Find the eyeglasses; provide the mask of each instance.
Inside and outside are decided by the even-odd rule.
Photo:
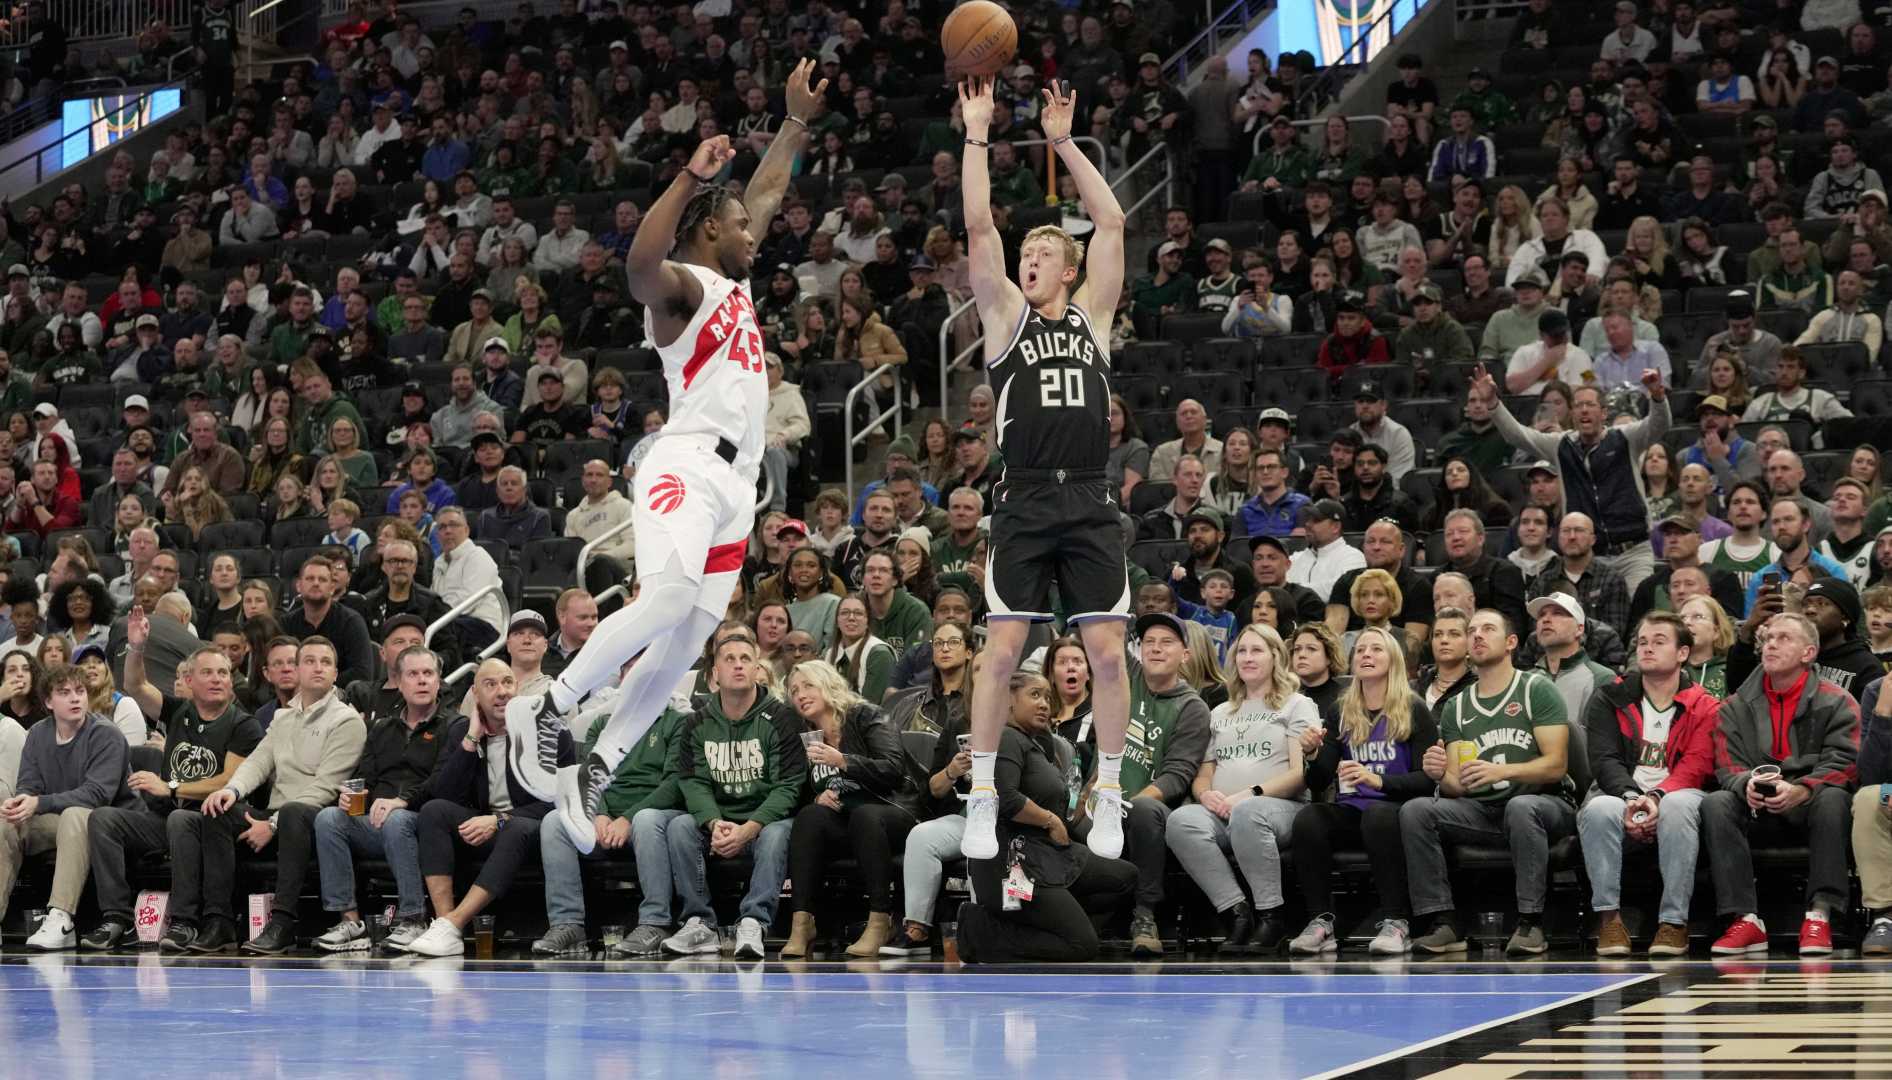
[[[960,647],[966,644],[965,639],[961,637],[949,637],[941,638],[937,637],[932,639],[931,644],[933,648],[937,649],[949,647]]]

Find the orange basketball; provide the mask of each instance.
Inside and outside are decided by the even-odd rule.
[[[942,29],[941,40],[947,73],[953,77],[977,76],[982,77],[995,75],[1016,54],[1017,32],[1014,21],[1003,7],[989,0],[967,0],[949,14]]]

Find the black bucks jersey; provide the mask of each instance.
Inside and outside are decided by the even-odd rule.
[[[988,363],[988,378],[996,394],[995,440],[1007,470],[1101,472],[1108,458],[1109,354],[1084,311],[1070,303],[1058,319],[1049,319],[1028,307],[1008,350],[998,359]]]

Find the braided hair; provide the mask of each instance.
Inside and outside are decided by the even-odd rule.
[[[696,227],[718,215],[727,203],[736,197],[724,185],[702,185],[689,199],[680,218],[673,243],[678,246],[685,244]]]

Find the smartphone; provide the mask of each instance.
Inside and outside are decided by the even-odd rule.
[[[963,733],[956,736],[957,747],[960,752],[969,752],[971,737],[969,733]]]

